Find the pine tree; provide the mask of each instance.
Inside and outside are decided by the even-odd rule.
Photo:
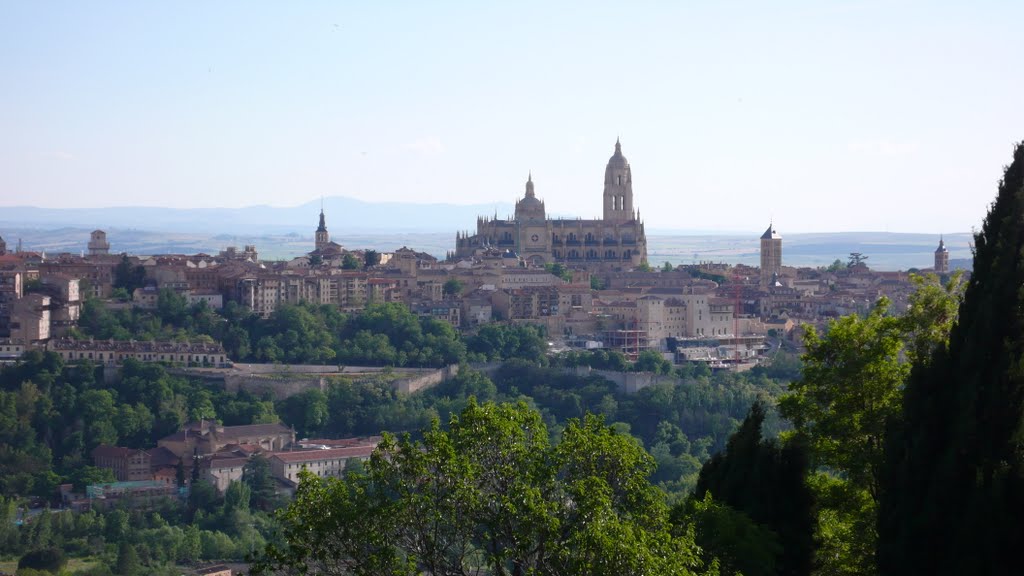
[[[879,511],[879,566],[882,574],[1008,574],[1021,572],[1019,547],[1024,541],[1024,406],[1024,184],[1024,142],[1016,147],[1012,164],[1006,168],[997,197],[975,242],[974,270],[948,344],[935,351],[929,362],[918,362],[905,389],[902,418],[891,424],[887,440],[886,465]]]

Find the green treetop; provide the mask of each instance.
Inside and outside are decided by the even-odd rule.
[[[285,544],[268,546],[266,559],[256,570],[276,569],[285,573],[420,574],[450,575],[480,573],[512,576],[570,574],[623,575],[638,574],[695,574],[704,569],[690,532],[675,537],[671,532],[663,496],[647,481],[654,462],[631,437],[619,434],[593,416],[569,422],[558,445],[552,446],[540,414],[523,404],[478,404],[472,400],[445,432],[435,421],[419,441],[387,436],[366,466],[366,473],[322,481],[307,473],[282,519]]]

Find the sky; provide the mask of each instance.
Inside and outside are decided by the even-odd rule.
[[[604,169],[618,137],[633,169],[634,205],[650,229],[763,230],[771,220],[781,232],[874,231],[948,233],[979,229],[1015,143],[1024,139],[1023,2],[862,1],[698,2],[443,2],[354,1],[343,2],[66,2],[1,0],[0,5],[0,204],[74,208],[110,206],[233,207],[256,205],[294,206],[330,195],[395,202],[508,203],[521,196],[529,172],[551,215],[599,217]]]

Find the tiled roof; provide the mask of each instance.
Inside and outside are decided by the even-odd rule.
[[[335,448],[324,450],[313,450],[282,452],[275,452],[270,458],[276,458],[286,463],[300,463],[339,458],[368,458],[375,451],[375,446],[355,446],[357,447]]]
[[[101,457],[114,458],[125,458],[142,450],[130,448],[105,445],[100,444],[90,452],[93,458]]]

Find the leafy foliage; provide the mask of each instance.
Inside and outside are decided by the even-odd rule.
[[[653,463],[639,446],[591,416],[568,423],[560,443],[553,447],[539,414],[524,405],[478,405],[472,400],[445,432],[435,422],[423,434],[423,442],[388,437],[367,466],[367,475],[324,481],[305,475],[293,503],[281,517],[285,534],[282,546],[270,545],[260,570],[277,569],[287,573],[436,574],[694,574],[702,565],[691,535],[672,536],[666,509],[656,489],[646,480]]]
[[[50,572],[54,573],[62,569],[67,562],[66,558],[62,551],[55,547],[48,547],[31,551],[26,553],[19,559],[18,564],[19,571],[23,569],[31,569]]]
[[[710,492],[706,492],[703,499],[691,498],[673,510],[673,523],[681,527],[693,525],[696,542],[700,547],[705,562],[718,561],[720,573],[724,575],[765,576],[779,573],[776,563],[783,550],[775,533],[750,519],[748,515],[712,499]]]
[[[545,340],[545,329],[541,326],[488,324],[480,328],[475,335],[468,338],[466,346],[469,353],[481,356],[488,361],[504,360],[516,358],[540,364],[546,361],[547,342]]]

